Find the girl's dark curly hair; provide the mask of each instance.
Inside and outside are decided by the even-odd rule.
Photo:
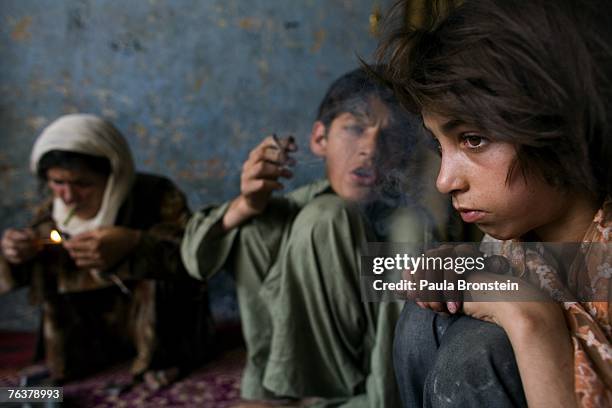
[[[564,188],[587,190],[601,198],[610,195],[612,184],[610,168],[612,129],[612,26],[610,22],[612,3],[602,0],[465,0],[460,5],[434,0],[428,2],[428,19],[421,28],[409,27],[405,11],[412,3],[408,0],[403,0],[394,6],[386,21],[386,32],[377,52],[377,63],[388,67],[381,76],[394,90],[405,107],[414,112],[429,112],[451,117],[479,128],[492,139],[513,143],[517,150],[517,159],[508,176],[516,169],[540,175],[551,184]]]

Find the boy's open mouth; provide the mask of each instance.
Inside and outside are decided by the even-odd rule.
[[[353,179],[357,181],[359,184],[369,186],[375,183],[376,179],[376,173],[372,167],[359,167],[351,172]]]

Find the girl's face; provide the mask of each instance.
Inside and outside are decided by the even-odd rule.
[[[435,138],[441,152],[441,165],[436,184],[439,192],[451,195],[453,205],[465,222],[474,223],[484,232],[498,239],[509,239],[518,238],[531,231],[535,232],[541,241],[555,241],[559,239],[566,224],[572,198],[567,194],[546,183],[543,179],[533,176],[524,177],[519,168],[514,171],[511,179],[507,180],[508,171],[516,156],[515,146],[509,143],[489,140],[479,129],[448,117],[423,112],[424,126]]]

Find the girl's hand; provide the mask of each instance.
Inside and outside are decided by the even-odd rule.
[[[461,310],[463,302],[463,295],[459,290],[439,291],[427,290],[421,291],[409,292],[408,298],[415,301],[418,306],[429,309],[433,311],[448,314],[453,314],[457,313]],[[421,269],[412,274],[407,270],[402,278],[415,282],[418,288],[420,280],[426,280],[431,283],[433,282],[451,284],[456,288],[458,279],[466,279],[466,276],[452,269]],[[442,259],[453,258],[475,258],[484,256],[474,245],[463,244],[458,246],[444,245],[426,252],[425,257],[438,257]],[[487,265],[492,272],[497,271],[496,264]]]
[[[515,295],[501,294],[494,291],[481,291],[469,290],[464,296],[470,300],[463,303],[463,312],[467,315],[477,319],[497,324],[505,329],[514,324],[518,324],[521,317],[527,316],[539,309],[545,304],[547,309],[554,303],[550,297],[542,291],[523,280],[517,277],[506,275],[501,275],[483,272],[476,272],[469,275],[468,282],[488,283],[492,283],[503,278],[504,281],[509,280],[519,285],[519,289]]]
[[[535,407],[543,406],[576,406],[574,388],[573,347],[561,305],[553,301],[543,292],[518,278],[503,276],[519,283],[519,293],[516,301],[491,301],[494,295],[471,291],[470,295],[474,301],[464,303],[464,313],[478,319],[494,323],[502,327],[510,340],[516,359],[528,404]],[[471,278],[480,282],[496,279],[490,274],[475,274]]]

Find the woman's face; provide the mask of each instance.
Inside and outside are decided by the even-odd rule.
[[[101,206],[107,182],[107,177],[101,174],[90,171],[85,169],[81,170],[70,170],[59,167],[51,167],[47,172],[47,183],[53,194],[54,198],[59,198],[69,207],[75,208],[75,215],[82,219],[90,219],[96,216]]]
[[[511,178],[507,180],[508,171],[516,156],[515,146],[509,143],[489,140],[479,129],[448,117],[423,112],[424,127],[429,130],[438,143],[441,155],[441,165],[436,184],[439,192],[451,194],[453,205],[465,222],[474,223],[484,232],[498,239],[509,239],[518,238],[531,231],[535,232],[542,241],[557,240],[558,232],[562,230],[571,197],[567,194],[546,183],[543,179],[533,176],[524,177],[519,168],[515,170]]]

